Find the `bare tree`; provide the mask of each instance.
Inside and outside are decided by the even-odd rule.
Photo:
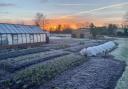
[[[125,22],[128,22],[128,12],[126,12],[126,14],[124,16]]]
[[[45,27],[46,17],[45,15],[41,13],[37,13],[35,19],[36,17],[35,22],[36,25],[44,28]]]
[[[96,39],[97,34],[96,30],[96,26],[92,23],[91,22],[89,26],[90,28],[90,33],[92,34],[92,38],[95,39]]]
[[[87,22],[85,22],[85,28],[89,28],[91,23]]]
[[[116,24],[108,24],[108,35],[116,35],[116,31],[118,27]]]
[[[124,34],[128,36],[128,12],[126,12],[126,14],[124,16],[124,21],[123,26],[124,24],[123,28],[124,30]]]

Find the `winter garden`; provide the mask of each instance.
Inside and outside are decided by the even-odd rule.
[[[111,56],[108,53],[112,51],[118,46],[114,41],[106,40],[97,40],[79,39],[75,39],[72,38],[68,39],[52,39],[50,43],[49,44],[45,44],[42,46],[34,48],[22,49],[7,51],[4,53],[0,52],[0,89],[53,89],[95,89],[96,87],[96,83],[98,88],[106,89],[108,88],[110,89],[114,89],[118,80],[121,76],[124,70],[125,66],[125,62],[116,60]],[[110,80],[114,80],[111,83]],[[102,83],[100,81],[105,81]]]

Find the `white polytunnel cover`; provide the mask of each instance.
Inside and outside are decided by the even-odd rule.
[[[116,43],[112,41],[108,41],[110,42],[107,42],[103,44],[96,46],[85,48],[80,51],[80,54],[83,55],[92,56],[103,55],[108,52],[115,48],[116,47]]]

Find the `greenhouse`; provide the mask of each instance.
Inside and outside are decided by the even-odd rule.
[[[10,46],[21,45],[25,44],[25,45],[29,44],[29,45],[33,44],[46,43],[47,36],[47,32],[42,30],[42,29],[37,26],[31,25],[25,25],[13,24],[9,24],[1,23],[0,26],[0,47],[4,47],[4,46],[8,47]]]

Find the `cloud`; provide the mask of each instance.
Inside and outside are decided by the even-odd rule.
[[[45,3],[49,1],[47,0],[40,0],[41,3]]]
[[[0,14],[8,14],[10,12],[0,12]]]
[[[115,21],[113,22],[118,21],[122,21],[122,18],[120,17],[107,17],[109,18],[104,18],[104,20],[109,21]]]
[[[82,11],[76,14],[80,15],[78,14],[80,14],[93,13],[94,12],[103,10],[111,8],[118,7],[118,8],[121,7],[128,5],[128,2],[124,2],[126,3],[115,4],[111,5],[98,8],[86,11]]]
[[[85,14],[90,15],[94,13],[102,10],[102,11],[107,9],[116,8],[120,8],[128,5],[128,2],[124,2],[124,3],[115,4],[102,7],[90,10],[78,12],[79,13],[74,13],[70,15],[65,16],[63,17],[67,17],[74,16],[81,15]]]
[[[69,3],[65,4],[56,4],[59,6],[84,6],[89,4],[82,4],[72,3]]]
[[[10,3],[0,3],[0,7],[12,7],[17,5]]]

